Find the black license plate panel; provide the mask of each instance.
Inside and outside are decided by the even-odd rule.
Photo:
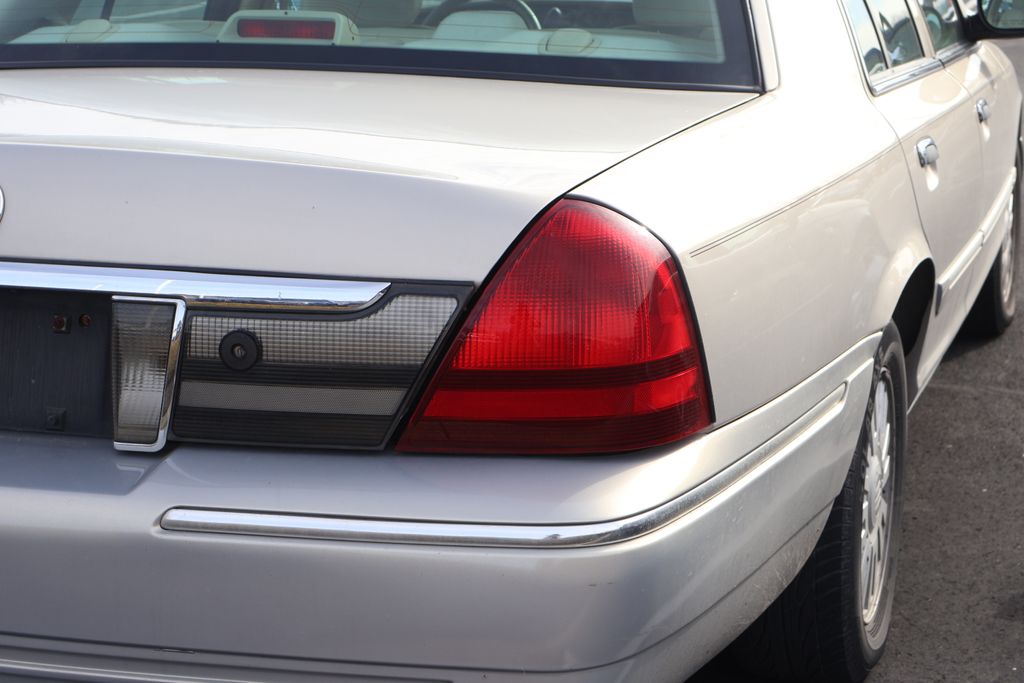
[[[112,437],[110,378],[111,299],[109,294],[23,290],[0,288],[0,430],[41,431],[107,437]]]

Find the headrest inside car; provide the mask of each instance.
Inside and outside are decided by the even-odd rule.
[[[686,29],[691,31],[702,32],[706,30],[717,33],[719,29],[719,18],[715,0],[634,0],[633,5],[634,19],[637,25],[654,28],[675,29]]]
[[[358,26],[408,26],[416,21],[422,5],[422,0],[302,0],[299,9],[305,11],[334,12],[348,17]],[[242,0],[240,10],[269,10],[277,8],[276,0]]]

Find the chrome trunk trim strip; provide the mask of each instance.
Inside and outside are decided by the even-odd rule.
[[[523,548],[578,548],[614,544],[635,539],[667,526],[710,500],[768,461],[791,451],[838,418],[845,408],[848,383],[844,382],[820,402],[772,438],[714,477],[686,493],[650,510],[622,519],[597,523],[558,525],[509,525],[314,516],[190,508],[173,508],[165,512],[160,521],[162,529],[175,532],[195,532],[317,540],[449,546]]]
[[[124,295],[164,297],[182,299],[191,308],[271,309],[276,310],[300,308],[305,312],[316,311],[349,312],[362,310],[370,306],[387,292],[391,283],[327,280],[201,273],[123,268],[12,262],[0,262],[0,287],[35,289],[102,292]]]

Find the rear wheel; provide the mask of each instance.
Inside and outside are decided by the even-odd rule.
[[[1001,245],[1000,251],[973,306],[966,324],[967,329],[978,336],[993,337],[1001,335],[1013,321],[1016,308],[1016,246],[1019,235],[1020,213],[1019,205],[1022,169],[1021,155],[1018,151],[1017,164],[1017,182],[1010,200],[1010,227]]]
[[[858,445],[842,490],[834,504],[821,537],[808,562],[784,593],[732,646],[731,659],[745,670],[773,679],[837,683],[862,682],[881,657],[890,628],[900,524],[902,467],[906,449],[906,380],[902,345],[895,324],[888,324],[876,356],[871,391]]]

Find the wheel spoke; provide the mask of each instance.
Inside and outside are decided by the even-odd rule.
[[[889,399],[888,390],[885,382],[879,382],[875,392],[874,411],[874,430],[875,434],[881,437],[888,426],[889,420]],[[881,446],[880,440],[877,445]]]
[[[862,598],[861,602],[862,609],[865,613],[869,611],[872,594],[871,586],[873,578],[872,575],[874,560],[873,540],[870,534],[862,534],[862,552],[860,576],[861,594]]]
[[[1015,208],[1012,196],[1008,209],[1009,228],[1000,251],[1000,291],[1005,309],[1011,310],[1013,304],[1015,277],[1015,240],[1014,227],[1015,219],[1014,214]]]
[[[879,486],[880,492],[884,492],[889,483],[889,481],[892,476],[892,455],[887,451],[885,456],[882,460],[881,465],[881,472],[879,478]]]
[[[883,467],[880,478],[883,483],[886,479],[886,472],[890,458],[890,451],[892,430],[891,425],[887,422],[884,428],[884,432],[881,438],[881,447],[878,455],[880,463]]]
[[[883,575],[882,571],[883,557],[881,539],[881,532],[880,528],[876,528],[876,538],[873,547],[872,561],[873,559],[871,593],[873,597],[881,592],[881,586]]]

